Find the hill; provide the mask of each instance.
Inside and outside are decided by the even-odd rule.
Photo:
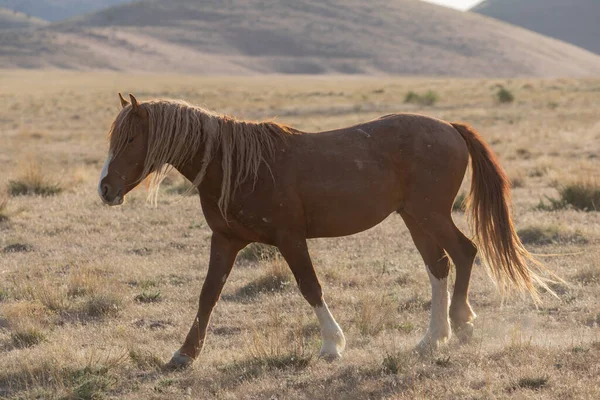
[[[0,67],[99,69],[162,71],[207,74],[252,74],[275,73],[324,74],[386,74],[479,77],[552,76],[600,76],[600,57],[574,46],[519,28],[472,13],[464,13],[427,3],[413,0],[374,0],[368,3],[357,0],[327,0],[317,3],[307,0],[232,0],[226,3],[216,0],[206,0],[201,3],[191,0],[146,0],[121,5],[52,25],[27,36],[0,36],[0,46],[11,46],[11,51],[0,49]]]
[[[0,30],[8,29],[23,28],[27,28],[43,26],[47,24],[47,22],[35,17],[31,17],[23,13],[3,8],[0,7]]]
[[[473,8],[472,11],[481,14],[514,24],[551,37],[574,44],[600,55],[600,0],[530,0],[526,1],[518,0],[487,0]]]
[[[0,0],[0,7],[2,7],[24,13],[28,15],[50,21],[57,21],[88,13],[118,4],[124,3],[132,0]]]

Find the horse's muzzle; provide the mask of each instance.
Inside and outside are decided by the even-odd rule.
[[[98,188],[98,192],[100,197],[105,204],[112,206],[120,205],[123,203],[122,188],[117,189],[113,188],[109,184],[105,182],[101,182]]]

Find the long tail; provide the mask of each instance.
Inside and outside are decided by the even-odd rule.
[[[530,293],[536,303],[540,301],[538,286],[556,296],[547,283],[563,281],[548,270],[525,249],[516,232],[510,213],[511,200],[509,179],[491,149],[474,129],[467,125],[458,123],[452,123],[453,127],[460,133],[467,145],[471,157],[472,179],[470,194],[467,199],[467,209],[471,217],[471,223],[482,258],[491,276],[503,294],[513,287]],[[544,278],[541,274],[553,279]]]

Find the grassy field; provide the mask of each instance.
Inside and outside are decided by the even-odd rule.
[[[600,80],[453,80],[333,77],[277,77],[227,78],[105,73],[2,71],[0,81],[0,398],[154,399],[191,398],[252,399],[505,398],[600,399],[600,213],[572,209],[569,189],[599,205],[593,198],[600,164]],[[555,287],[561,299],[546,296],[538,309],[524,296],[501,299],[480,265],[474,268],[471,302],[477,315],[475,337],[463,346],[455,338],[437,353],[420,356],[412,351],[428,326],[430,289],[424,266],[400,217],[394,214],[376,228],[352,237],[312,240],[309,244],[330,308],[346,334],[347,348],[341,361],[329,362],[317,358],[320,342],[317,321],[280,259],[246,251],[239,257],[214,314],[203,353],[191,369],[175,372],[162,371],[162,365],[180,345],[195,314],[198,295],[207,267],[210,234],[195,196],[181,196],[187,187],[184,179],[174,174],[162,187],[157,208],[145,203],[146,189],[136,189],[121,208],[103,207],[95,189],[107,150],[106,132],[119,107],[116,91],[133,92],[142,100],[160,96],[184,99],[224,113],[250,119],[273,118],[304,130],[321,130],[343,126],[393,112],[419,112],[454,121],[466,121],[478,129],[497,152],[514,185],[514,219],[528,248],[569,284]],[[454,220],[466,230],[466,217],[457,210]],[[502,87],[514,97],[503,94],[504,104],[497,97]]]

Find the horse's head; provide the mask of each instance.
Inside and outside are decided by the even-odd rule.
[[[109,154],[102,170],[98,186],[98,193],[104,203],[112,206],[122,204],[125,195],[140,183],[146,177],[141,175],[146,174],[145,163],[148,148],[149,126],[148,112],[144,105],[139,103],[134,96],[130,94],[131,102],[126,101],[119,92],[122,108],[111,128]]]

